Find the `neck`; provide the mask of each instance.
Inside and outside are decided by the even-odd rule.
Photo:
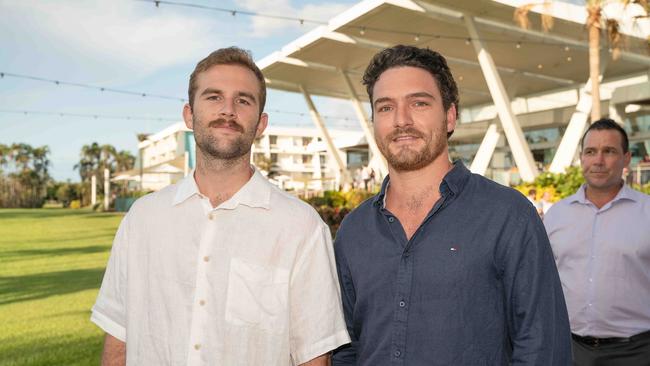
[[[443,153],[430,164],[418,170],[412,171],[397,171],[389,166],[390,183],[389,188],[388,200],[394,204],[399,205],[411,206],[411,202],[429,203],[428,201],[435,201],[440,197],[439,188],[444,176],[450,171],[453,166],[449,161],[447,153]],[[416,209],[418,207],[406,207],[410,210]]]
[[[621,183],[614,187],[605,188],[601,189],[593,187],[587,185],[585,188],[585,197],[591,202],[598,208],[602,207],[606,204],[614,199],[618,193],[622,189],[623,183],[621,180]]]
[[[197,149],[197,163],[194,176],[200,193],[208,197],[213,207],[216,207],[229,199],[251,178],[253,172],[250,166],[250,153],[233,160],[224,160],[211,158],[206,156]]]

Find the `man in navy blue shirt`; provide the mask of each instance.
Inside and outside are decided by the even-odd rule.
[[[563,366],[571,363],[570,333],[567,313],[559,278],[545,230],[535,210],[523,195],[470,172],[460,162],[450,163],[447,140],[454,130],[458,115],[458,89],[444,58],[438,52],[409,46],[396,46],[382,51],[373,58],[363,77],[371,101],[376,142],[388,163],[389,173],[379,194],[365,202],[345,218],[336,236],[335,250],[345,316],[352,343],[335,351],[333,365],[381,366],[386,365],[524,365]]]

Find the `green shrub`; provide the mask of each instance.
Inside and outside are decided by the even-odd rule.
[[[374,195],[375,193],[362,190],[351,190],[346,192],[332,191],[325,191],[322,196],[318,196],[305,199],[305,201],[315,208],[323,220],[329,227],[334,237],[345,215],[364,201]]]
[[[534,182],[530,183],[524,183],[514,187],[525,195],[533,188],[537,190],[536,199],[539,200],[545,192],[551,193],[551,201],[554,202],[574,194],[584,182],[584,178],[579,167],[571,166],[566,169],[564,173],[559,173],[544,172],[538,175]]]

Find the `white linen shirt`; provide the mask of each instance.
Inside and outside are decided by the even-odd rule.
[[[551,243],[565,296],[572,332],[579,335],[603,338],[612,337],[627,337],[650,330],[650,196],[634,190],[624,185],[614,199],[599,209],[585,197],[584,184],[577,193],[553,205],[543,219]]]
[[[91,320],[108,333],[127,344],[127,365],[299,365],[350,341],[343,317],[330,231],[311,207],[270,184],[258,171],[252,177],[232,198],[213,209],[208,199],[200,194],[192,174],[178,183],[139,199],[122,221],[115,238],[110,258],[97,300],[92,310]]]

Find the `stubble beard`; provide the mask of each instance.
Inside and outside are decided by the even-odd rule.
[[[254,128],[248,131],[240,124],[233,120],[227,120],[222,118],[214,120],[204,124],[195,118],[193,119],[194,129],[194,134],[197,147],[207,160],[218,161],[225,163],[234,163],[240,160],[250,152],[257,128],[257,123]],[[233,139],[220,138],[210,133],[210,128],[222,125],[228,125],[242,134]]]
[[[446,146],[446,133],[441,129],[435,130],[428,136],[422,132],[413,127],[407,127],[403,128],[399,127],[383,139],[377,141],[379,150],[386,159],[389,166],[395,170],[402,172],[419,170],[430,164],[440,156]],[[403,146],[396,152],[391,151],[390,146],[391,142],[397,137],[403,135],[414,136],[424,140],[425,144],[419,149],[408,146]],[[445,127],[446,121],[443,125]]]

